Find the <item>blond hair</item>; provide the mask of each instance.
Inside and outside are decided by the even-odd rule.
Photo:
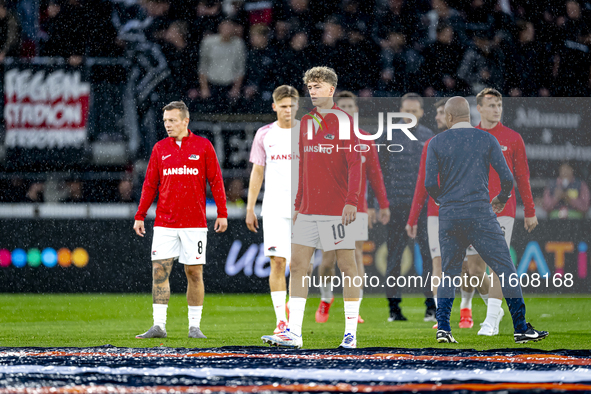
[[[180,111],[181,119],[184,119],[189,118],[189,112],[188,108],[184,102],[182,101],[174,101],[170,103],[163,107],[163,111],[169,111],[177,109]]]
[[[276,103],[287,97],[297,99],[299,99],[299,94],[297,90],[293,87],[289,85],[281,85],[275,89],[272,95],[274,103],[275,102]]]
[[[311,82],[325,82],[336,88],[338,81],[338,77],[334,69],[324,66],[317,66],[319,67],[314,67],[306,71],[303,80],[306,85]]]
[[[502,100],[502,94],[497,90],[493,88],[485,88],[480,92],[476,95],[476,99],[477,105],[482,105],[483,98],[488,95],[491,95],[498,98],[500,100]]]

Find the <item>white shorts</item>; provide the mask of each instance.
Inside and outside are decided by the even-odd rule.
[[[496,217],[504,234],[507,245],[510,248],[512,233],[514,225],[515,218],[507,216],[501,217]],[[473,255],[479,254],[473,246],[469,246],[466,250],[466,256]]]
[[[343,226],[341,217],[332,216],[310,215],[299,214],[293,228],[291,243],[320,249],[326,252],[328,251],[346,249],[355,249],[356,228],[353,225],[357,220],[348,226]]]
[[[356,220],[349,226],[353,226],[355,234],[355,241],[366,241],[369,239],[368,232],[368,213],[356,213]]]
[[[207,228],[176,228],[154,227],[154,232],[151,257],[152,261],[178,257],[180,263],[187,265],[202,265],[206,263]]]
[[[441,257],[441,252],[439,238],[439,216],[428,216],[427,221],[428,241],[431,257],[432,259],[436,257]]]
[[[264,246],[265,250],[264,255],[269,257],[273,256],[286,258],[289,261],[291,257],[291,248],[292,220],[293,219],[273,216],[265,216],[262,221],[264,241]]]

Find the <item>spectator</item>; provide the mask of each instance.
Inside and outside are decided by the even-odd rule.
[[[207,99],[212,98],[210,108],[227,111],[227,105],[239,98],[245,72],[246,51],[244,41],[235,35],[236,26],[232,20],[227,19],[220,23],[218,34],[205,37],[200,46],[199,78],[201,99]]]
[[[362,12],[359,0],[342,0],[342,10],[340,13],[340,18],[342,25],[346,31],[356,31],[366,33],[369,29],[371,24],[370,15],[366,14]]]
[[[482,37],[484,33],[488,33],[490,35],[494,22],[493,8],[490,1],[480,0],[471,0],[469,4],[465,9],[465,20],[466,24],[465,28],[466,32],[469,36],[475,34],[479,37]]]
[[[45,186],[43,182],[38,182],[36,181],[31,183],[29,187],[25,196],[24,202],[33,203],[44,203],[44,190]]]
[[[65,203],[81,203],[86,201],[84,194],[84,186],[83,182],[79,179],[75,179],[68,180],[67,184],[68,192],[67,196],[63,199],[61,201]]]
[[[0,63],[3,63],[5,58],[8,56],[18,56],[18,51],[20,39],[19,34],[19,24],[17,19],[7,8],[4,0],[0,0]]]
[[[269,27],[259,24],[251,27],[249,36],[250,46],[246,67],[248,71],[245,85],[244,94],[247,100],[246,107],[247,111],[256,113],[263,112],[268,109],[272,101],[272,93],[276,86],[276,80],[274,77],[277,65],[275,62],[276,54],[269,46]],[[285,72],[282,68],[281,73]]]
[[[469,84],[473,94],[476,94],[486,87],[492,87],[498,90],[502,90],[504,85],[505,57],[499,46],[491,39],[489,31],[485,30],[474,30],[473,41],[474,45],[465,52],[458,71],[458,77]]]
[[[456,40],[460,45],[465,46],[468,41],[465,35],[465,21],[457,10],[449,6],[448,1],[450,0],[432,0],[432,10],[426,14],[425,19],[428,25],[428,41],[433,42],[437,41],[441,30],[440,25],[451,26],[456,35]]]
[[[315,47],[313,58],[316,59],[322,59],[322,64],[334,69],[337,75],[343,76],[346,71],[346,60],[349,60],[346,53],[344,38],[344,31],[338,18],[333,16],[328,18],[324,23],[322,35],[320,40]]]
[[[414,7],[409,6],[407,0],[387,0],[387,7],[379,12],[375,26],[376,39],[382,48],[387,48],[389,37],[393,32],[399,33],[404,35],[409,46],[416,44],[421,47],[424,46],[427,35],[427,30],[420,23],[419,15]]]
[[[550,74],[553,68],[552,59],[552,55],[548,53],[547,48],[550,44],[544,44],[535,40],[535,30],[533,22],[520,21],[517,25],[519,30],[516,45],[512,47],[509,57],[512,61],[506,62],[505,77],[505,89],[512,97],[521,96],[534,96],[538,95],[545,96],[549,95]]]
[[[194,13],[192,19],[191,17],[190,33],[189,39],[192,45],[197,45],[203,38],[205,36],[216,33],[219,24],[223,19],[221,0],[199,0],[194,8]]]
[[[171,6],[169,0],[145,0],[141,2],[142,7],[147,15],[147,20],[150,23],[146,26],[145,33],[147,39],[153,42],[160,43],[164,41],[164,36],[168,28],[172,24],[173,20],[170,14],[170,10]]]
[[[573,169],[567,162],[560,166],[558,179],[547,186],[544,192],[543,204],[544,208],[549,214],[549,219],[583,219],[589,209],[590,197],[588,186],[585,182],[579,179],[575,178]]]
[[[93,23],[94,19],[88,17],[83,6],[79,0],[50,0],[46,9],[47,19],[42,26],[45,32],[46,41],[41,45],[40,56],[54,56],[67,58],[70,65],[77,66],[81,64],[86,51],[87,39],[89,39],[89,26]],[[85,23],[80,23],[80,21],[85,21]]]
[[[282,56],[279,60],[281,65],[281,72],[277,74],[277,85],[290,85],[302,92],[306,90],[303,84],[303,76],[306,70],[310,69],[312,64],[308,48],[308,36],[306,32],[301,31],[295,33],[291,38],[289,42],[289,46],[286,50],[282,52]]]
[[[188,98],[195,99],[198,95],[197,85],[198,75],[194,68],[197,61],[197,51],[195,51],[188,41],[188,31],[187,22],[178,20],[170,24],[162,36],[163,42],[161,46],[162,51],[167,61],[168,67],[170,70],[170,76],[167,81],[168,94],[169,98],[164,101],[184,100]]]
[[[243,199],[245,189],[243,180],[240,178],[230,178],[227,183],[227,208],[245,208],[246,205]]]
[[[422,54],[424,58],[423,66],[421,71],[425,96],[430,97],[436,94],[442,96],[462,95],[464,88],[462,81],[458,79],[457,73],[462,60],[464,51],[454,40],[454,30],[450,25],[439,24],[437,28],[437,41],[426,47]]]
[[[367,30],[363,27],[364,23],[352,27],[347,34],[347,39],[343,44],[343,50],[346,57],[340,59],[341,67],[341,76],[339,79],[339,88],[357,92],[360,97],[370,97],[375,89],[379,78],[380,68],[380,47],[371,40],[366,39]],[[348,59],[346,62],[342,59]]]
[[[309,36],[313,31],[315,16],[310,9],[310,4],[309,0],[289,0],[289,5],[284,8],[284,14],[281,20],[286,22],[291,31],[305,31]]]
[[[556,21],[559,31],[558,53],[559,57],[558,73],[560,81],[554,94],[558,96],[589,96],[589,86],[591,61],[589,53],[589,45],[591,43],[589,26],[583,20],[579,3],[573,0],[566,1],[566,15],[558,17]]]
[[[406,91],[418,89],[417,79],[419,70],[423,60],[422,56],[415,50],[406,45],[406,38],[402,33],[396,32],[391,32],[388,36],[387,40],[383,41],[383,48],[381,57],[382,65],[381,76],[378,85],[378,89],[384,97],[392,94],[399,95]]]

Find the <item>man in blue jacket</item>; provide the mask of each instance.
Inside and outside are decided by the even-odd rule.
[[[472,127],[470,123],[470,110],[468,102],[463,97],[453,97],[445,104],[445,117],[448,130],[436,136],[430,141],[427,154],[425,186],[429,194],[440,206],[440,226],[439,233],[443,268],[442,282],[438,291],[438,305],[437,312],[438,330],[436,336],[438,342],[447,343],[458,343],[451,334],[450,315],[454,299],[454,295],[467,247],[471,244],[479,251],[481,256],[493,271],[507,279],[502,288],[514,323],[514,339],[516,343],[526,343],[530,341],[538,341],[548,336],[548,332],[535,330],[525,319],[525,306],[519,281],[516,286],[511,286],[508,280],[511,274],[516,275],[516,269],[512,262],[509,251],[495,213],[501,211],[509,198],[513,184],[513,178],[504,158],[501,148],[496,138],[490,134]],[[498,172],[501,182],[501,192],[489,203],[488,178],[489,170],[491,166]]]

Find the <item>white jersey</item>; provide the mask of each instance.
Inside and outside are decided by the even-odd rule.
[[[292,129],[288,129],[280,128],[277,121],[262,127],[256,133],[250,155],[250,161],[254,164],[265,166],[265,191],[263,201],[262,216],[268,215],[277,217],[290,218],[291,216],[294,198],[291,185],[292,161],[296,159],[297,155],[297,149],[292,150],[292,130],[299,130],[299,121],[296,120]]]

